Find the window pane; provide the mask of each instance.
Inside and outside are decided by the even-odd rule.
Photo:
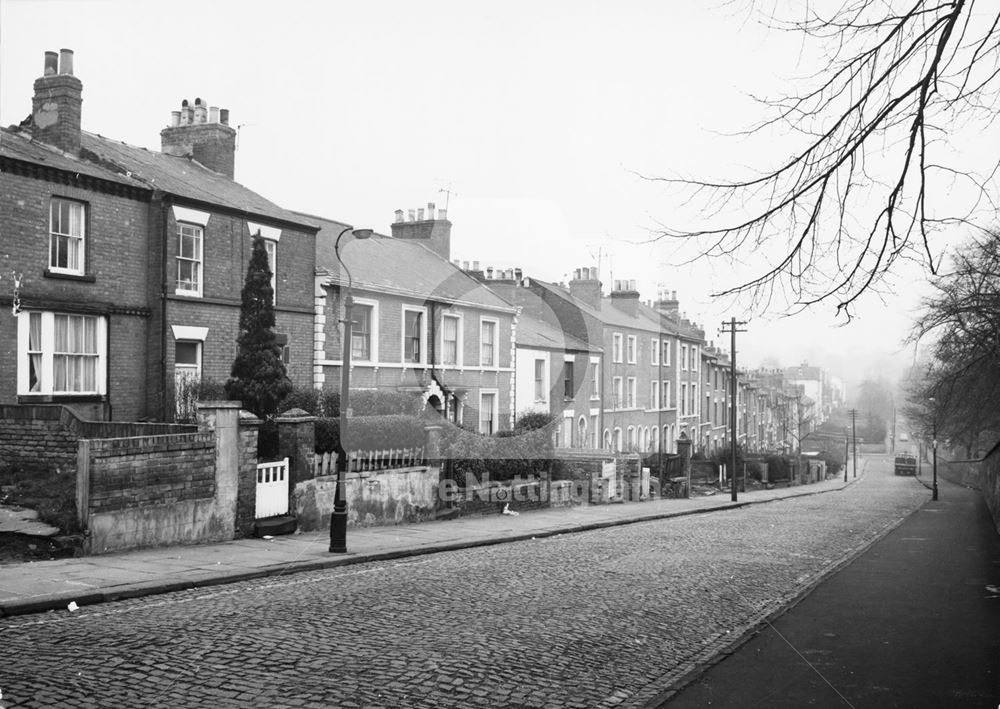
[[[180,341],[175,343],[175,360],[176,364],[185,365],[198,365],[198,355],[199,343],[193,342]]]
[[[404,333],[404,342],[405,348],[404,359],[409,362],[419,362],[421,358],[421,351],[420,347],[421,341],[422,313],[411,311],[404,311],[405,328]]]

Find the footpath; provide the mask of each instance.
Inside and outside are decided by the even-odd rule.
[[[68,559],[0,565],[0,617],[62,609],[195,588],[332,567],[518,541],[693,514],[706,513],[795,497],[838,491],[861,480],[866,460],[859,459],[858,476],[853,478],[853,466],[846,483],[842,477],[812,484],[739,493],[737,502],[732,502],[729,491],[687,499],[669,499],[528,511],[514,515],[491,515],[382,527],[349,527],[347,537],[348,554],[330,554],[328,532],[317,532],[235,540],[219,543],[157,548]]]
[[[929,501],[837,573],[824,579],[811,593],[677,693],[662,697],[654,706],[681,709],[711,706],[715,709],[798,709],[802,707],[899,707],[908,709],[953,707],[993,709],[1000,705],[1000,538],[980,492],[939,478],[939,501]],[[929,474],[917,480],[929,488]]]

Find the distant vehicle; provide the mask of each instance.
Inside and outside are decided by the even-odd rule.
[[[899,437],[900,441],[905,442],[909,441],[909,437],[907,433],[902,433]]]
[[[894,471],[895,475],[915,475],[917,464],[916,457],[911,455],[896,455],[894,463]]]

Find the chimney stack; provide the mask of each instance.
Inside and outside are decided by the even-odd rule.
[[[620,281],[615,281],[615,287],[610,296],[612,300],[612,304],[617,308],[628,315],[633,317],[638,313],[639,294],[636,288],[636,280],[622,280]]]
[[[34,81],[34,93],[32,105],[33,133],[34,138],[72,154],[78,154],[80,150],[81,134],[82,82],[73,75],[73,50],[61,49],[58,55],[54,52],[46,52],[44,58],[43,75]]]
[[[573,278],[569,283],[569,290],[571,295],[596,310],[601,310],[601,284],[596,275],[596,270],[589,267],[574,269]]]
[[[403,210],[395,210],[395,221],[391,226],[393,238],[400,239],[419,240],[427,247],[446,260],[450,260],[450,237],[451,223],[446,218],[446,209],[437,210],[434,203],[428,202],[426,214],[424,209],[417,210],[413,209],[408,210],[409,217],[408,221],[403,221]]]
[[[177,111],[171,112],[171,125],[161,131],[161,149],[164,154],[192,158],[211,170],[222,174],[230,179],[234,178],[236,139],[236,131],[228,125],[229,117],[229,109],[210,108],[200,97],[195,99],[193,107],[187,100],[182,101],[179,120],[175,119]]]

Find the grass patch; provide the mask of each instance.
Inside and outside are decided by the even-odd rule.
[[[41,521],[59,528],[63,534],[73,534],[80,531],[77,518],[76,501],[76,471],[62,471],[58,469],[39,466],[16,466],[8,464],[0,464],[0,504],[24,507],[37,511]]]

